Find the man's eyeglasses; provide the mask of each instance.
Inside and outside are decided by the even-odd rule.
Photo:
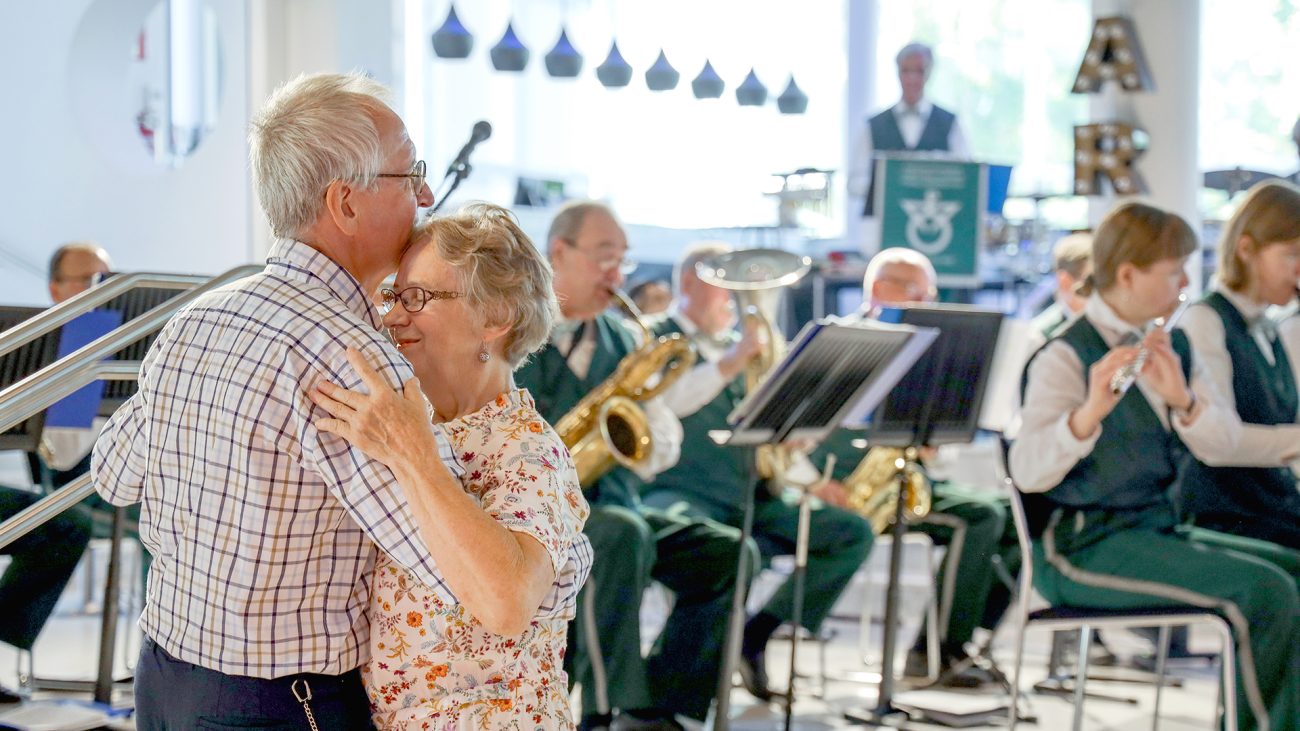
[[[634,272],[638,267],[638,263],[625,257],[611,254],[600,256],[578,246],[575,242],[568,239],[559,239],[575,250],[580,252],[587,257],[603,274],[616,269],[625,277]]]
[[[388,288],[380,289],[380,309],[382,314],[388,314],[399,301],[407,313],[415,313],[421,311],[429,300],[449,300],[464,296],[463,292],[429,290],[416,286],[412,286],[398,292]]]
[[[419,159],[414,165],[411,171],[407,173],[380,173],[375,177],[386,178],[407,178],[411,180],[412,187],[417,194],[425,182],[427,169],[425,161]]]

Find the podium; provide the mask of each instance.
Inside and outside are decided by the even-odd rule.
[[[902,247],[911,248],[927,256],[934,265],[940,287],[977,287],[980,283],[980,256],[987,242],[985,214],[1000,215],[1006,198],[1011,170],[1009,166],[952,160],[942,153],[879,152],[876,159],[865,213],[879,223],[879,248]]]
[[[784,359],[772,368],[767,379],[744,398],[728,418],[732,431],[719,435],[718,443],[746,448],[797,440],[819,441],[842,423],[874,409],[939,335],[935,329],[875,323],[837,323],[822,321],[807,324],[791,344]],[[752,534],[754,506],[752,490],[746,492],[741,529],[740,554],[732,607],[716,698],[705,727],[717,730],[729,728],[731,681],[740,650],[748,574],[745,547]],[[796,551],[796,587],[800,585],[806,557],[807,497],[800,510],[800,546]],[[786,699],[786,729],[790,729],[794,676],[791,672],[791,690]],[[796,588],[794,614],[796,625],[801,615],[800,589]]]

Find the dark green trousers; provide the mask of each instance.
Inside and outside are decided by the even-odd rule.
[[[582,685],[583,715],[618,710],[661,708],[703,720],[715,692],[740,553],[740,531],[715,522],[673,515],[646,506],[634,511],[623,507],[595,505],[584,528],[595,552],[592,572],[579,597],[578,615],[569,632],[572,681]],[[642,594],[653,579],[674,592],[673,608],[648,657],[641,657],[640,612]],[[750,563],[756,566],[757,548],[750,544]]]
[[[1271,731],[1295,731],[1300,728],[1300,601],[1295,578],[1274,564],[1241,551],[1216,547],[1190,538],[1175,527],[1168,507],[1119,513],[1096,511],[1061,513],[1035,545],[1035,587],[1053,604],[1125,609],[1181,604],[1209,608],[1227,619],[1235,631],[1237,651],[1238,723],[1241,731],[1259,730],[1258,713],[1267,713]]]
[[[939,481],[932,484],[932,508],[930,517],[908,530],[928,534],[936,544],[948,546],[947,553],[938,573],[935,589],[939,604],[939,634],[942,644],[949,652],[964,655],[964,645],[971,641],[976,628],[982,626],[993,628],[1009,604],[1011,594],[997,577],[993,558],[996,554],[1013,576],[1018,569],[1018,546],[1007,498],[988,491]],[[926,634],[923,628],[917,637],[918,648],[923,644]]]
[[[77,507],[63,513],[21,539],[0,550],[12,559],[0,582],[0,640],[19,649],[31,649],[85,550],[91,535],[90,520],[81,507]],[[6,520],[39,500],[42,495],[0,485],[0,521]]]
[[[874,539],[869,523],[854,513],[815,500],[810,516],[808,556],[801,624],[813,632],[817,630],[870,551]],[[774,497],[764,489],[759,489],[755,505],[753,535],[764,559],[795,553],[798,524],[798,497],[788,493],[781,497]],[[666,490],[656,490],[644,497],[647,503],[676,514],[708,519],[739,527],[743,517],[740,508],[700,500],[690,494]],[[781,585],[761,610],[787,623],[793,619],[794,581],[792,577]]]

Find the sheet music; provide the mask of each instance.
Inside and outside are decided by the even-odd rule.
[[[895,357],[875,374],[866,389],[851,409],[840,422],[840,426],[851,428],[861,428],[880,403],[884,401],[890,391],[907,373],[924,352],[931,346],[939,334],[939,330],[932,328],[907,328],[915,331]],[[861,321],[853,325],[875,329],[898,329],[905,326],[893,325],[871,321]]]

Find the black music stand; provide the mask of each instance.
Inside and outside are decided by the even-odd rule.
[[[807,324],[788,349],[785,358],[773,367],[768,378],[739,404],[728,419],[734,429],[718,441],[732,446],[751,447],[797,439],[820,441],[849,416],[873,409],[939,334],[931,329],[873,323],[829,323],[824,321]],[[753,490],[747,490],[743,513],[740,555],[732,609],[716,697],[705,726],[715,730],[729,728],[731,680],[740,648],[748,570],[745,547],[752,534]],[[791,722],[794,678],[792,673],[786,708],[786,728]],[[797,637],[800,610],[796,601],[795,632]],[[796,565],[796,585],[803,580]]]
[[[934,345],[915,363],[867,425],[867,440],[871,446],[905,447],[906,461],[898,467],[899,492],[895,507],[883,633],[882,671],[876,707],[844,713],[847,719],[877,726],[892,726],[914,714],[924,717],[924,708],[896,706],[893,701],[894,661],[898,614],[898,597],[902,542],[907,529],[903,516],[908,473],[917,470],[917,450],[926,446],[969,442],[974,438],[1003,314],[971,307],[947,305],[916,305],[883,311],[881,321],[938,329],[940,334]]]

